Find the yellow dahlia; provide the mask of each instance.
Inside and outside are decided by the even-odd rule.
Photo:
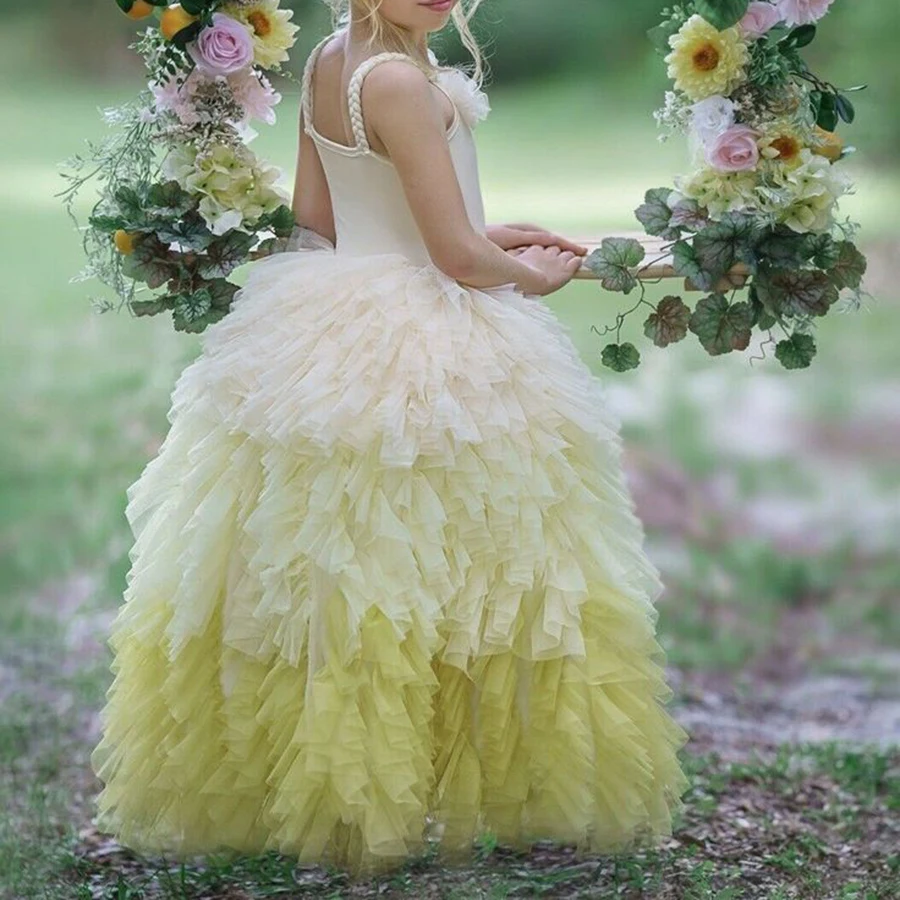
[[[677,34],[671,36],[669,40],[671,51],[665,58],[668,68],[668,76],[674,80],[676,89],[682,91],[695,102],[714,95],[726,95],[745,80],[745,68],[749,60],[748,44],[740,29],[736,26],[720,31],[696,13],[690,17]]]
[[[278,0],[241,0],[224,5],[221,11],[246,25],[253,37],[255,64],[266,69],[276,68],[289,59],[288,51],[292,48],[296,40],[295,35],[300,28],[290,22],[294,11],[280,9]]]

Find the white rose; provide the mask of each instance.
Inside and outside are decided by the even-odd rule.
[[[735,124],[735,104],[727,98],[719,95],[714,95],[691,105],[691,122],[693,130],[699,140],[705,145],[710,143]]]

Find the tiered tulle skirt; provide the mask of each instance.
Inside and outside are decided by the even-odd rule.
[[[482,829],[515,848],[541,838],[575,843],[584,850],[619,851],[669,835],[687,782],[675,755],[688,736],[668,714],[663,652],[655,637],[660,577],[643,550],[643,532],[624,481],[618,428],[601,390],[548,307],[506,286],[485,291],[464,288],[432,266],[416,267],[397,254],[350,258],[322,250],[282,254],[255,264],[231,314],[204,334],[203,351],[176,384],[166,442],[128,492],[127,515],[135,536],[126,594],[109,637],[114,678],[102,714],[103,734],[91,761],[103,784],[95,823],[133,849],[182,857],[218,850],[256,853],[272,849],[361,874],[388,869],[424,849],[426,820],[443,833],[438,849],[448,857],[465,857]]]

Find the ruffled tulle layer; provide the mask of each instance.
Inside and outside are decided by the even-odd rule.
[[[225,849],[253,853],[271,849],[363,873],[388,869],[424,848],[426,819],[440,823],[443,854],[465,857],[483,827],[511,846],[552,838],[595,850],[619,850],[668,835],[686,783],[675,753],[688,737],[662,707],[670,696],[655,635],[660,578],[642,549],[643,534],[624,481],[618,425],[564,330],[544,304],[506,286],[488,291],[467,290],[431,266],[415,267],[398,255],[346,258],[322,250],[283,254],[256,264],[230,315],[206,332],[200,358],[185,370],[174,392],[167,439],[128,494],[127,514],[135,536],[126,597],[110,632],[114,677],[102,715],[104,733],[91,761],[104,786],[98,800],[97,826],[136,850],[187,855]]]

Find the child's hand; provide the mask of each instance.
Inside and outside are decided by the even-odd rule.
[[[501,225],[488,226],[486,236],[494,243],[505,251],[532,246],[538,246],[545,247],[556,246],[565,251],[570,251],[579,256],[587,255],[588,249],[559,235],[547,231],[535,225],[518,223]]]

